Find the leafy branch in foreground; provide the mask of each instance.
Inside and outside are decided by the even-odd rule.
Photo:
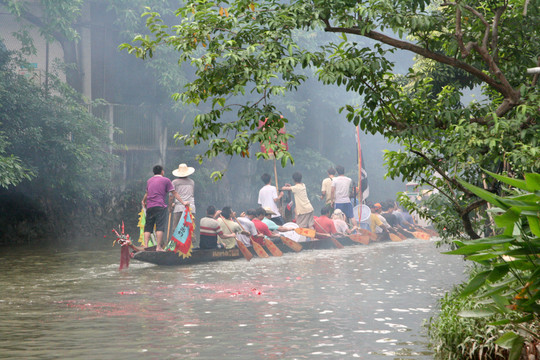
[[[484,203],[456,180],[460,178],[500,195],[497,182],[483,179],[481,169],[521,176],[540,167],[538,76],[529,78],[524,69],[539,65],[537,39],[540,35],[540,10],[519,0],[462,2],[444,2],[424,0],[368,0],[364,1],[278,0],[189,0],[176,11],[176,24],[172,25],[157,12],[149,10],[144,14],[150,34],[142,34],[120,47],[142,59],[156,56],[159,46],[166,46],[178,52],[178,64],[195,69],[194,79],[173,97],[200,110],[191,132],[180,138],[187,145],[208,144],[208,149],[200,160],[222,153],[248,156],[251,144],[266,138],[284,165],[293,159],[278,146],[289,136],[278,132],[283,124],[297,119],[281,119],[276,98],[297,89],[312,71],[322,84],[339,86],[358,95],[361,104],[348,104],[343,107],[347,120],[368,133],[381,134],[402,146],[403,151],[389,152],[385,155],[388,177],[411,181],[438,191],[433,212],[428,215],[444,238],[464,235],[472,239],[479,238],[484,226],[481,214],[485,209]],[[402,74],[397,69],[402,56],[415,55],[416,65]],[[464,90],[475,89],[481,99],[464,104]],[[266,118],[272,119],[264,129],[259,129],[258,122]],[[409,209],[420,212],[425,203],[411,204]]]
[[[462,297],[473,297],[484,305],[480,308],[462,311],[460,315],[470,317],[482,317],[498,313],[504,316],[505,320],[498,321],[495,325],[502,325],[510,323],[527,325],[519,326],[519,333],[507,332],[497,340],[497,344],[510,349],[510,359],[519,359],[525,339],[540,344],[540,338],[537,333],[531,332],[529,324],[537,324],[540,320],[540,174],[534,173],[525,174],[525,180],[520,180],[490,173],[494,178],[509,186],[516,195],[501,197],[483,189],[460,181],[467,189],[494,206],[492,210],[496,215],[493,220],[501,230],[500,234],[472,241],[454,241],[458,248],[446,254],[465,255],[465,258],[481,265],[481,271],[473,277],[461,292]]]

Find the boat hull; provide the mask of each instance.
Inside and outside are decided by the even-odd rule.
[[[168,251],[161,252],[151,251],[143,251],[134,253],[133,259],[144,262],[151,263],[156,265],[171,266],[177,266],[190,265],[200,263],[239,259],[244,257],[237,247],[232,249],[194,249],[190,257],[184,258],[176,253]],[[301,242],[302,250],[313,250],[337,248],[331,239],[319,239],[311,241]],[[287,246],[278,238],[271,239],[277,247],[284,253],[295,252]],[[361,245],[346,237],[338,239],[341,244],[345,246]],[[248,247],[249,251],[256,255],[253,247]]]

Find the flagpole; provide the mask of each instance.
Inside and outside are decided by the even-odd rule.
[[[358,196],[359,204],[358,213],[358,217],[359,225],[361,221],[362,205],[363,198],[362,185],[362,157],[360,139],[360,131],[359,126],[356,126],[357,145],[358,147]]]

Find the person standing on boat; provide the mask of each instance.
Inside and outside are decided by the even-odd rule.
[[[176,191],[184,201],[190,202],[190,210],[194,217],[195,216],[196,210],[194,196],[194,181],[188,176],[194,173],[195,169],[192,167],[188,167],[185,163],[181,163],[172,173],[176,178],[172,183]],[[172,229],[172,234],[177,226],[185,207],[183,204],[172,196],[170,196],[169,205],[173,214]]]
[[[325,201],[325,205],[332,205],[332,182],[336,172],[334,168],[330,167],[327,171],[328,177],[326,178],[322,181],[321,191],[321,195],[320,199]]]
[[[289,190],[293,192],[296,208],[296,221],[297,225],[301,228],[313,228],[314,223],[314,219],[313,217],[314,211],[313,207],[310,202],[307,194],[306,187],[304,183],[302,183],[302,173],[296,172],[292,175],[295,185],[286,184],[282,189],[285,190]]]
[[[153,167],[154,175],[147,181],[146,192],[142,201],[143,208],[146,208],[146,221],[144,229],[144,246],[147,247],[149,239],[155,224],[156,230],[156,240],[157,244],[156,251],[163,251],[162,244],[164,231],[167,229],[167,208],[166,197],[170,193],[181,203],[185,206],[189,206],[189,202],[183,200],[176,191],[170,179],[164,177],[164,169],[160,164]]]
[[[233,249],[236,245],[236,234],[241,233],[247,236],[251,236],[249,232],[243,230],[238,223],[234,222],[231,218],[233,213],[231,207],[226,206],[221,210],[221,215],[218,220],[221,230],[222,234],[218,234],[218,242],[223,245],[227,249]]]
[[[216,219],[221,213],[221,211],[216,211],[214,206],[210,205],[207,209],[206,216],[200,220],[200,249],[213,249],[217,248],[218,235],[224,237],[234,237],[234,235],[226,235],[222,232],[220,224]]]
[[[336,169],[338,176],[333,178],[332,185],[332,200],[335,209],[341,209],[346,216],[348,221],[352,221],[354,224],[354,216],[352,204],[349,197],[352,181],[350,178],[344,175],[345,170],[343,166],[337,164]]]
[[[276,186],[271,185],[271,177],[268,173],[264,173],[261,177],[261,179],[265,185],[260,189],[258,199],[258,203],[263,208],[267,207],[271,209],[274,213],[271,218],[272,221],[278,225],[283,225],[283,220],[280,213],[277,205],[284,194],[281,190],[278,196]]]

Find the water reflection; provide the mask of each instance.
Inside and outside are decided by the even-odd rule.
[[[386,243],[361,247],[287,254],[280,258],[254,259],[249,263],[242,260],[204,264],[188,267],[158,267],[133,261],[127,271],[118,272],[119,248],[96,251],[58,253],[45,250],[35,253],[19,250],[8,251],[0,256],[0,352],[1,356],[33,359],[54,358],[162,358],[173,359],[204,358],[275,359],[352,358],[431,359],[422,322],[434,313],[435,300],[455,283],[461,281],[463,264],[458,257],[440,255],[432,242],[409,240],[399,243]]]

